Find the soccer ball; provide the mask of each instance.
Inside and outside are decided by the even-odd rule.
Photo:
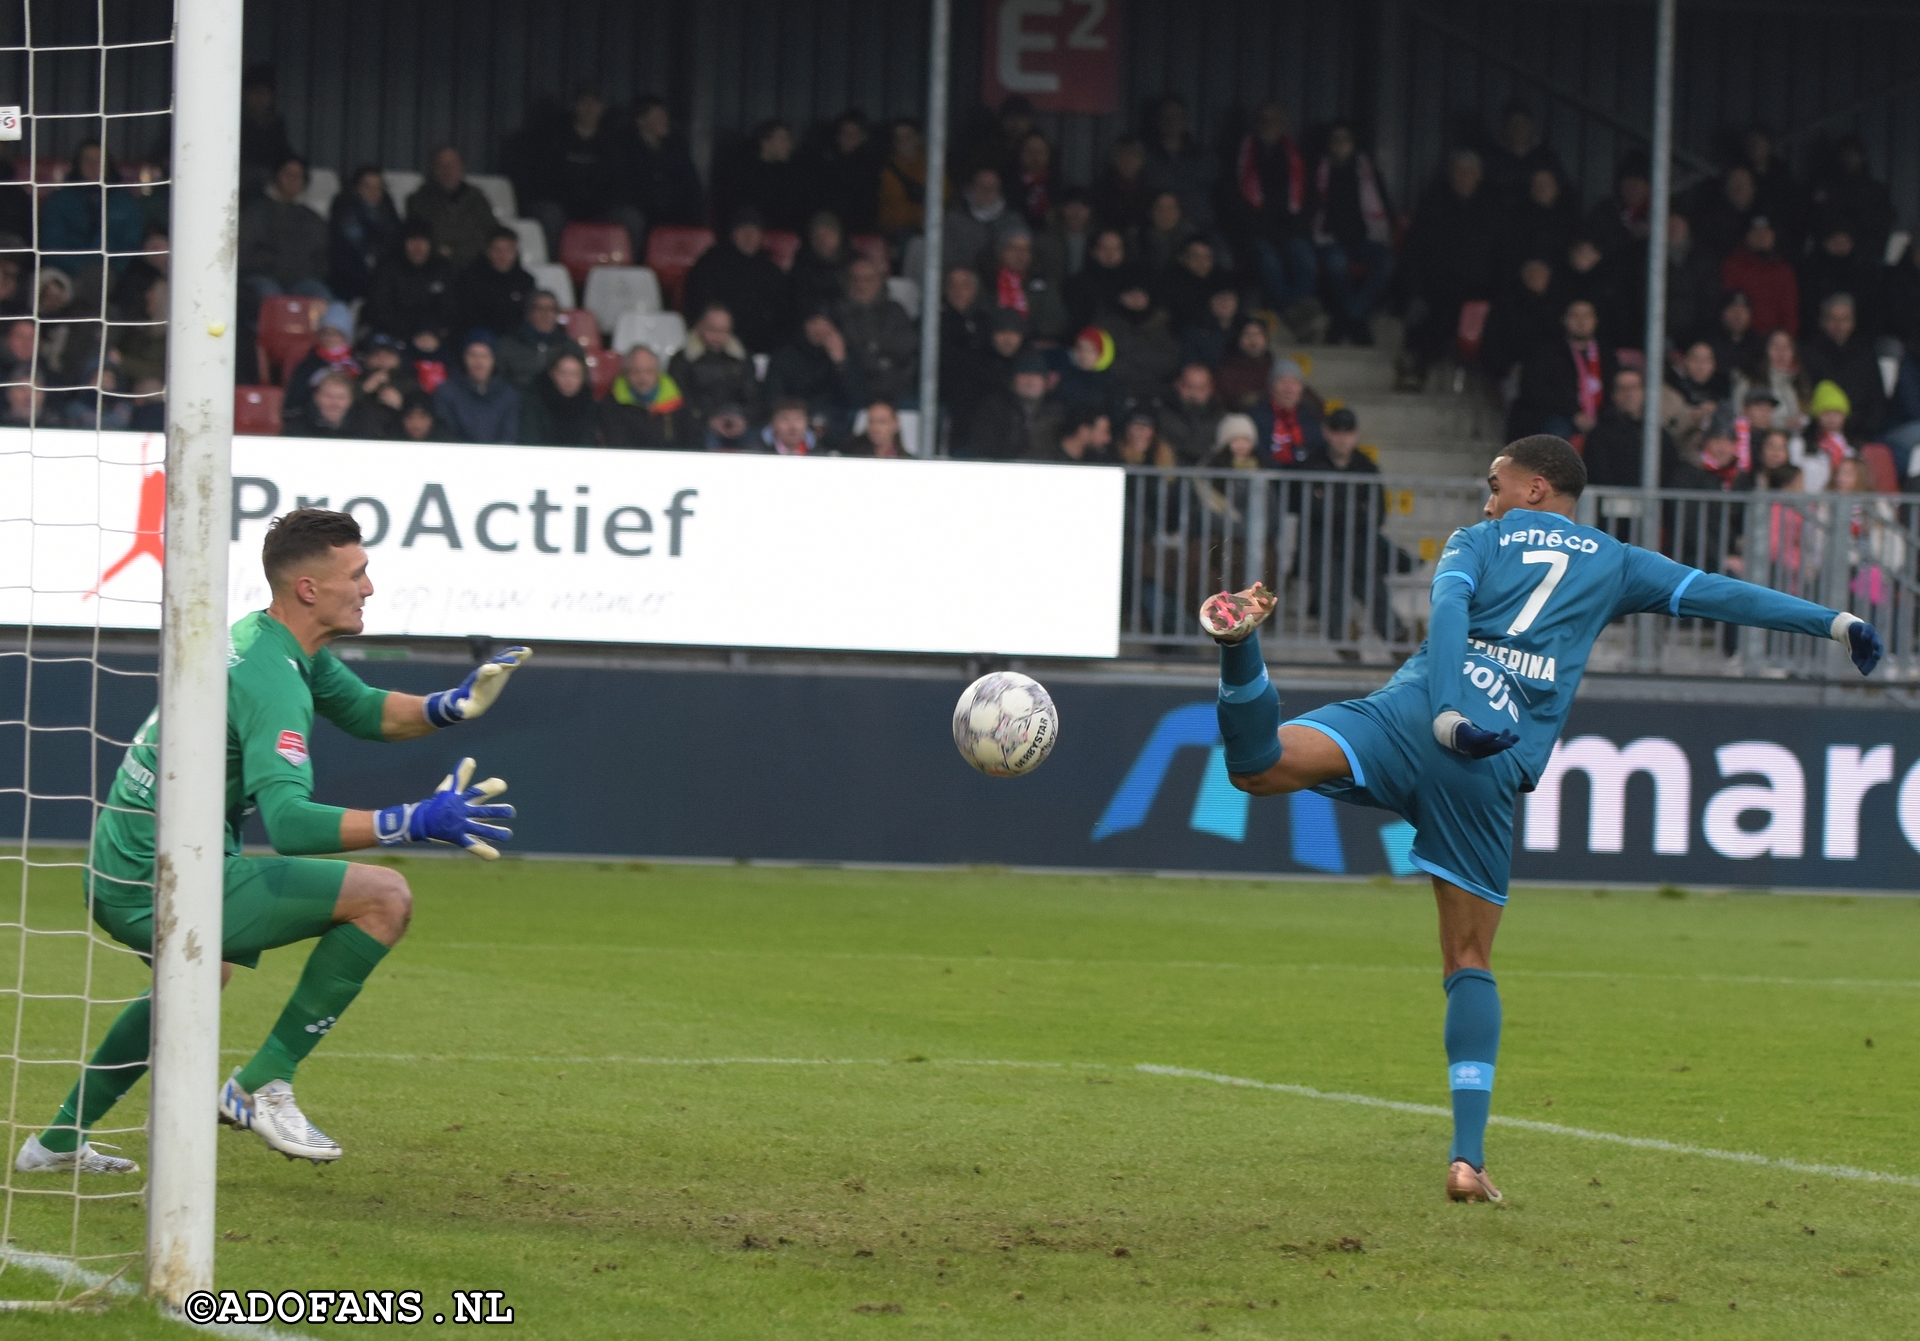
[[[1057,709],[1046,689],[1035,680],[1015,672],[993,672],[975,681],[960,696],[953,718],[953,738],[962,757],[979,771],[997,777],[1022,775],[1038,767],[1049,755],[1060,733]]]

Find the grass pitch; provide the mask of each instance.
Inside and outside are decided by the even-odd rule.
[[[519,1334],[537,1337],[1161,1337],[1893,1336],[1920,1317],[1920,1150],[1914,1119],[1920,1069],[1920,901],[1519,890],[1496,948],[1507,1018],[1495,1112],[1489,1141],[1491,1169],[1510,1199],[1500,1208],[1445,1203],[1446,1098],[1432,898],[1423,887],[411,859],[415,929],[300,1073],[301,1101],[348,1152],[332,1169],[285,1162],[242,1133],[221,1136],[219,1284],[242,1290],[420,1288],[430,1321],[454,1289],[503,1289]],[[290,948],[239,976],[227,995],[224,1043],[239,1058],[277,1013],[306,952]],[[22,1337],[182,1336],[130,1301],[98,1317],[15,1315],[5,1326]],[[102,1251],[137,1243],[138,1204],[105,1202],[82,1213],[82,1245]],[[14,1248],[63,1247],[68,1204],[15,1201]],[[37,925],[72,925],[79,898],[63,872],[43,878],[32,902]],[[50,1108],[71,1075],[24,1068],[20,1116]],[[25,1044],[51,1050],[77,1021],[50,1004],[29,1011]],[[0,1296],[45,1295],[44,1277],[9,1268]],[[1145,1064],[1301,1088],[1257,1088],[1140,1069]],[[36,942],[31,964],[51,983],[63,951]],[[116,961],[105,976],[132,985],[138,966]],[[144,1115],[144,1081],[125,1112]]]

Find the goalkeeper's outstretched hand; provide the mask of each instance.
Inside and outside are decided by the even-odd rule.
[[[1477,726],[1458,711],[1448,710],[1440,714],[1434,721],[1435,734],[1440,743],[1447,748],[1476,759],[1483,759],[1502,752],[1519,743],[1519,737],[1510,730],[1491,732]]]
[[[1839,620],[1847,621],[1841,629],[1836,630],[1836,639],[1846,647],[1853,662],[1863,676],[1870,675],[1884,655],[1884,646],[1881,638],[1873,625],[1855,616],[1843,614]]]
[[[511,841],[512,831],[485,821],[512,819],[515,814],[513,805],[486,803],[508,790],[506,782],[493,777],[469,786],[476,765],[472,757],[462,759],[431,796],[419,802],[392,806],[375,813],[375,834],[380,845],[426,842],[437,842],[464,847],[486,860],[498,859],[499,851],[490,843]]]
[[[483,715],[503,690],[509,677],[516,668],[533,654],[530,648],[522,646],[508,649],[475,669],[458,688],[433,694],[426,698],[424,709],[427,720],[436,727],[442,728]]]

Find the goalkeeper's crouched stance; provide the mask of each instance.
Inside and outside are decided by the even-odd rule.
[[[465,760],[422,801],[377,810],[350,810],[313,803],[309,740],[315,711],[362,740],[406,741],[484,714],[530,650],[516,647],[478,668],[459,687],[422,698],[368,687],[327,648],[331,640],[363,631],[363,604],[373,592],[359,526],[348,514],[301,507],[273,523],[262,551],[274,602],[234,624],[229,657],[226,863],[222,936],[223,984],[235,965],[255,967],[263,950],[317,939],[291,998],[259,1051],[228,1080],[217,1097],[218,1120],[257,1132],[274,1151],[319,1162],[340,1158],[342,1148],[308,1121],[294,1100],[292,1082],[299,1064],[339,1021],[377,965],[407,931],[412,898],[404,878],[389,868],[306,856],[422,841],[459,845],[491,860],[512,833],[494,822],[513,818],[513,807],[492,802],[507,786],[496,778],[473,784],[474,761]],[[152,953],[157,713],[143,724],[115,778],[90,848],[86,888],[93,918],[108,934],[144,955]],[[26,1141],[15,1162],[19,1172],[129,1173],[138,1166],[90,1145],[85,1136],[148,1069],[152,1001],[144,996],[129,1004],[109,1030],[50,1126]],[[241,856],[241,828],[257,808],[279,856]]]

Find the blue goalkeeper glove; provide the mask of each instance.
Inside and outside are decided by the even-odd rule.
[[[513,647],[476,668],[458,688],[429,695],[425,701],[425,716],[432,725],[442,728],[483,715],[503,690],[511,673],[532,654],[530,647]]]
[[[1434,719],[1434,730],[1436,738],[1444,747],[1472,758],[1483,759],[1502,752],[1519,743],[1519,737],[1511,730],[1502,730],[1496,733],[1479,728],[1462,714],[1454,710],[1446,710]]]
[[[1849,613],[1843,613],[1835,619],[1833,637],[1848,650],[1853,662],[1863,676],[1870,675],[1884,655],[1884,646],[1881,638],[1873,625]]]
[[[469,786],[476,764],[472,758],[464,758],[427,800],[388,807],[375,813],[376,838],[382,846],[434,841],[466,848],[487,861],[497,859],[499,854],[489,841],[504,842],[511,840],[512,830],[485,822],[515,817],[513,805],[484,803],[508,790],[506,782],[495,777]]]

